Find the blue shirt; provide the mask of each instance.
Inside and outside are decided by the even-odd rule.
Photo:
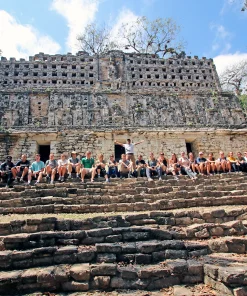
[[[39,162],[36,161],[32,163],[31,168],[32,171],[35,172],[39,171],[45,167],[45,166],[43,161],[39,161]]]

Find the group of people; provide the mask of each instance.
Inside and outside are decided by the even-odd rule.
[[[85,156],[80,159],[75,151],[72,152],[69,158],[63,152],[59,160],[55,160],[54,154],[51,153],[48,160],[44,163],[40,158],[40,154],[35,154],[35,160],[32,164],[27,158],[27,154],[23,154],[20,160],[13,164],[11,155],[6,157],[6,161],[1,164],[0,171],[0,177],[8,184],[5,186],[10,186],[14,179],[23,182],[27,180],[29,185],[34,178],[36,184],[40,183],[43,177],[46,177],[47,181],[52,184],[56,178],[63,183],[66,175],[71,180],[73,172],[83,183],[86,176],[90,177],[92,183],[96,177],[103,177],[107,183],[113,177],[147,177],[149,181],[153,181],[152,177],[156,175],[160,181],[163,175],[172,174],[177,181],[180,174],[187,175],[193,180],[197,179],[197,174],[210,175],[219,173],[247,171],[247,152],[244,152],[244,157],[239,151],[236,158],[231,151],[228,156],[224,156],[224,152],[220,151],[217,160],[211,152],[205,158],[203,151],[199,152],[198,157],[194,157],[193,153],[189,153],[188,157],[183,150],[178,158],[174,152],[169,160],[162,151],[157,158],[152,151],[147,161],[144,160],[142,155],[138,155],[137,161],[134,155],[134,146],[144,142],[131,143],[131,139],[127,139],[126,143],[122,143],[115,141],[115,145],[122,145],[125,149],[126,153],[121,155],[121,159],[117,162],[112,154],[107,162],[104,158],[103,154],[99,154],[96,160],[92,157],[90,150],[86,152]]]

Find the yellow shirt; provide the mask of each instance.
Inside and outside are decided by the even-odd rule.
[[[228,157],[228,160],[231,162],[235,162],[236,160],[236,158],[234,157]]]

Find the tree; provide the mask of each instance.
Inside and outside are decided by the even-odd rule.
[[[247,60],[244,60],[240,62],[239,63],[227,68],[226,69],[220,76],[220,79],[222,87],[227,90],[234,91],[236,94],[238,96],[247,91]]]
[[[241,10],[243,11],[247,10],[247,0],[245,0],[243,4],[243,6]]]
[[[184,42],[177,41],[180,28],[175,21],[169,18],[159,18],[153,21],[149,21],[146,17],[140,17],[132,22],[123,24],[117,33],[111,28],[104,26],[100,27],[94,23],[88,25],[85,29],[84,33],[78,36],[77,39],[79,41],[80,49],[87,52],[91,55],[97,55],[99,56],[106,53],[111,50],[133,51],[138,53],[151,54],[157,54],[161,56],[170,55],[185,55],[185,51],[182,51],[184,47]]]
[[[123,24],[120,32],[120,36],[122,40],[125,51],[131,49],[139,53],[160,54],[158,55],[164,56],[168,54],[179,54],[183,51],[184,46],[183,42],[176,41],[180,30],[180,28],[173,19],[169,18],[158,18],[153,21],[149,21],[146,17],[140,17],[135,21],[128,24]]]
[[[100,27],[93,23],[92,23],[88,25],[87,25],[85,29],[84,33],[78,36],[77,39],[79,41],[80,47],[82,50],[87,52],[91,55],[101,55],[106,53],[111,50],[117,49],[118,47],[116,43],[111,39],[111,29],[107,27],[104,25]]]

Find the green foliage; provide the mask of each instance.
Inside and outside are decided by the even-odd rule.
[[[242,94],[244,95],[240,95],[239,98],[241,106],[244,110],[246,113],[247,111],[247,94]]]

